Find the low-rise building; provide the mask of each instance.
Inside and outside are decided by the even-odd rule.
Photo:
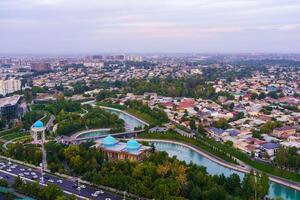
[[[100,143],[96,144],[96,147],[102,152],[106,153],[109,159],[114,160],[123,160],[140,161],[144,160],[149,154],[151,150],[151,147],[145,146],[140,144],[134,139],[129,140],[127,143],[123,142],[120,142],[110,135],[108,135],[108,136],[103,139],[102,139]]]

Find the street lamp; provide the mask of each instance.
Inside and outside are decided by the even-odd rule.
[[[124,196],[123,200],[126,200],[126,191],[124,191]]]

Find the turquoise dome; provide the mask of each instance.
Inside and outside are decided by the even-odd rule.
[[[103,143],[105,147],[107,147],[114,146],[117,142],[117,140],[113,137],[110,135],[109,135],[103,139]]]
[[[127,150],[132,151],[139,150],[141,145],[134,139],[130,139],[127,143],[126,146]]]
[[[39,120],[35,122],[33,126],[35,128],[40,128],[44,127],[44,125],[42,121]]]

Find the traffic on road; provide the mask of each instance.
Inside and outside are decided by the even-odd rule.
[[[108,200],[120,200],[124,198],[110,192],[105,191],[97,189],[88,185],[83,184],[77,179],[72,180],[65,178],[63,178],[46,173],[41,173],[40,169],[29,168],[29,167],[5,161],[0,160],[0,179],[6,180],[9,184],[13,184],[14,180],[17,176],[21,177],[24,181],[38,181],[41,185],[54,184],[60,187],[65,193],[77,195],[78,198],[83,199]]]

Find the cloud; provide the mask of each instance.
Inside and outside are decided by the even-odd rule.
[[[31,51],[38,52],[42,49],[44,51],[56,51],[57,45],[66,51],[73,51],[76,43],[79,49],[99,50],[99,43],[108,45],[102,49],[107,50],[121,47],[125,50],[138,45],[136,41],[140,42],[139,49],[147,51],[155,44],[165,50],[171,44],[175,44],[168,50],[181,49],[189,49],[189,45],[198,43],[207,44],[202,49],[214,47],[226,50],[240,38],[253,49],[265,48],[273,51],[274,47],[261,46],[266,39],[277,42],[275,36],[286,42],[293,41],[299,41],[300,35],[299,25],[300,13],[300,0],[287,0],[283,1],[273,0],[111,0],[107,1],[101,0],[0,0],[0,43],[6,45],[0,45],[0,52],[13,51],[28,51],[28,45],[32,46]],[[113,42],[114,47],[105,41],[122,41],[122,45]],[[291,49],[300,49],[295,42],[291,42]],[[47,45],[42,48],[39,43],[47,39]],[[239,41],[236,45],[243,45]],[[247,48],[243,46],[241,50]],[[247,40],[251,41],[251,45]]]

